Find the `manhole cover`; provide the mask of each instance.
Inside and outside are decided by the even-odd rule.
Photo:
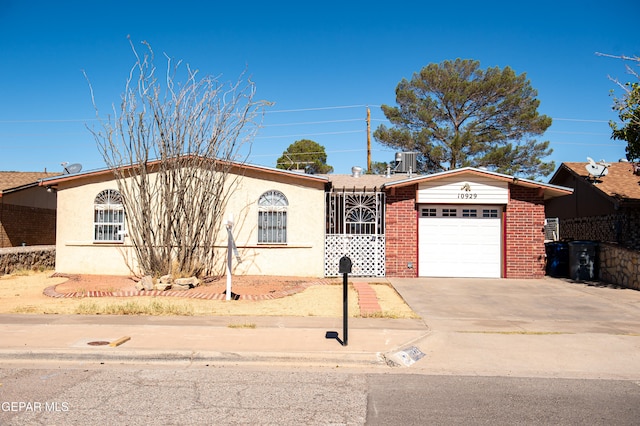
[[[87,345],[94,346],[103,346],[108,345],[111,343],[107,341],[91,341],[93,342],[88,342]]]

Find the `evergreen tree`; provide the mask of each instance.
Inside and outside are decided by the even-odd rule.
[[[543,162],[542,158],[551,154],[548,141],[538,142],[532,137],[542,135],[551,124],[551,118],[537,112],[540,101],[525,74],[517,75],[510,67],[481,69],[478,61],[456,59],[426,66],[409,81],[403,79],[396,88],[397,107],[382,105],[382,111],[394,127],[379,126],[374,133],[376,140],[385,145],[404,151],[418,152],[419,171],[434,172],[468,166],[478,167],[483,166],[493,171],[533,178],[550,174],[555,168],[554,162]]]

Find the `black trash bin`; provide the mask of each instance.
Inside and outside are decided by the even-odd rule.
[[[568,243],[569,259],[569,278],[570,278],[576,281],[593,281],[598,280],[598,243],[593,241],[573,241]]]
[[[546,269],[546,275],[559,278],[569,278],[569,253],[568,244],[565,242],[549,242],[544,244],[547,258]]]

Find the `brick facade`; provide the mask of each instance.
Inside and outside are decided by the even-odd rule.
[[[544,222],[545,216],[543,196],[537,188],[530,188],[513,185],[509,185],[509,200],[503,220],[505,231],[504,241],[505,245],[504,249],[505,253],[504,278],[542,278],[545,274]]]
[[[544,222],[545,218],[543,195],[538,188],[530,188],[509,184],[509,202],[506,207],[503,219],[504,239],[504,253],[503,278],[542,278],[545,274]],[[403,186],[387,192],[386,215],[386,275],[390,277],[401,277],[410,278],[418,276],[418,220],[415,208],[417,185]],[[412,262],[412,268],[407,267]]]
[[[55,244],[56,234],[56,210],[28,207],[16,205],[0,203],[0,247],[13,247],[22,245],[23,243],[29,246],[36,245],[51,245]]]
[[[386,275],[393,277],[404,277],[409,278],[417,276],[418,250],[417,237],[418,233],[417,224],[417,214],[415,208],[417,185],[402,186],[387,192],[386,197],[385,227],[386,249]],[[412,262],[412,268],[407,267]]]

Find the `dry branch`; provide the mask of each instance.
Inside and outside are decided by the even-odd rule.
[[[251,143],[266,103],[254,100],[256,86],[242,74],[236,82],[224,84],[212,76],[198,77],[198,71],[167,58],[167,70],[162,83],[158,80],[152,48],[145,43],[147,53],[141,56],[131,43],[136,61],[129,74],[119,107],[113,107],[113,118],[102,119],[100,130],[91,129],[105,163],[113,172],[123,199],[128,237],[135,251],[139,272],[158,276],[166,274],[199,276],[214,273],[215,245],[228,198],[233,190],[236,175],[230,175],[231,164],[245,161],[241,156],[243,146]]]

